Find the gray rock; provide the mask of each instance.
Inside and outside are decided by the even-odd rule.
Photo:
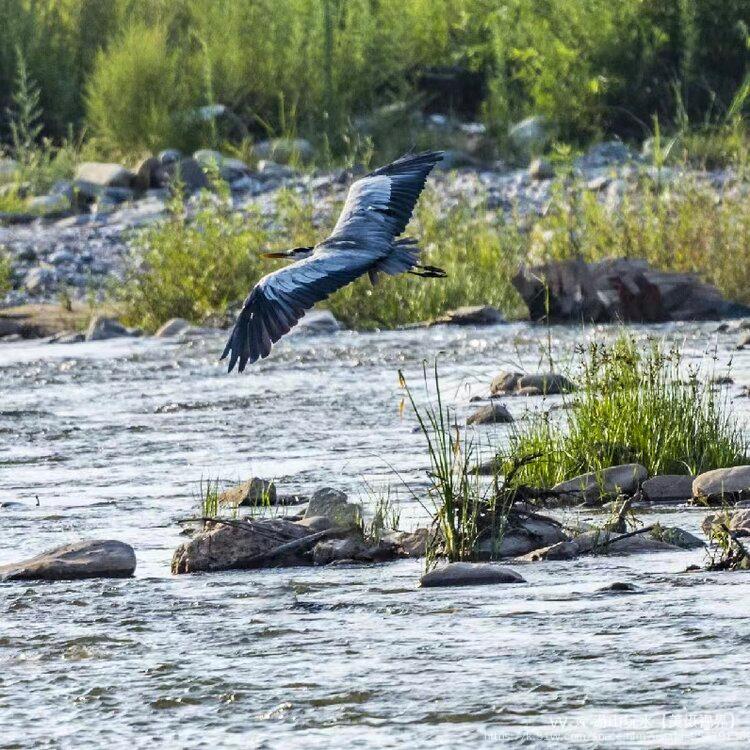
[[[568,536],[563,530],[560,524],[552,519],[536,514],[531,516],[515,518],[494,546],[491,538],[482,539],[477,546],[478,555],[483,559],[509,558],[522,556],[541,548],[547,547],[568,540]]]
[[[648,473],[645,467],[639,464],[633,463],[606,468],[599,472],[590,472],[559,483],[551,489],[562,496],[568,496],[569,501],[575,501],[598,502],[615,497],[620,494],[633,494],[648,477]]]
[[[69,250],[63,247],[54,251],[54,252],[49,255],[48,260],[50,263],[56,266],[69,264],[75,261],[75,255]]]
[[[688,502],[692,496],[692,486],[694,477],[689,475],[659,475],[645,480],[641,487],[644,499],[651,502],[671,504]]]
[[[659,540],[683,549],[697,549],[705,546],[703,541],[694,535],[678,527],[667,527],[660,529],[658,536]]]
[[[523,374],[518,372],[502,372],[493,378],[490,388],[491,394],[506,393],[516,390],[519,382],[523,376]]]
[[[430,530],[426,528],[419,528],[412,532],[394,532],[386,536],[385,540],[395,545],[399,552],[399,556],[406,557],[423,557],[426,553],[428,543],[430,534]]]
[[[127,328],[116,319],[97,315],[92,318],[85,335],[85,341],[91,341],[104,340],[119,337],[128,336],[132,335],[131,330]]]
[[[299,321],[296,327],[291,330],[296,335],[313,335],[334,333],[341,330],[342,326],[332,313],[328,310],[310,310]]]
[[[136,176],[129,170],[118,164],[111,163],[85,162],[78,165],[75,171],[74,183],[81,182],[96,185],[102,187],[111,187],[132,188]]]
[[[274,505],[277,499],[277,491],[274,483],[257,477],[253,477],[245,482],[221,492],[218,498],[220,504],[236,507],[245,506]]]
[[[617,533],[603,530],[586,531],[572,539],[555,544],[549,547],[536,550],[521,558],[527,561],[550,560],[570,560],[585,555],[593,554],[624,555],[671,551],[676,551],[681,548],[655,538],[647,533],[639,534],[621,539]]]
[[[620,166],[637,159],[636,155],[623,143],[619,141],[608,141],[591,146],[584,155],[575,161],[575,166],[582,171],[614,166]]]
[[[64,331],[51,337],[48,341],[48,343],[61,344],[79,343],[85,341],[85,334],[73,331]]]
[[[298,160],[304,162],[308,162],[312,160],[314,156],[314,148],[310,142],[301,138],[290,139],[284,138],[276,138],[257,142],[253,147],[253,154],[259,159],[269,159],[281,163],[287,163]]]
[[[334,525],[333,521],[329,518],[325,516],[310,516],[296,521],[297,524],[306,528],[311,532],[317,532],[326,530],[332,528]]]
[[[548,372],[549,373],[531,374],[523,375],[517,382],[517,388],[519,391],[529,388],[533,388],[546,395],[551,395],[571,392],[576,389],[575,384],[566,377],[558,373]]]
[[[176,149],[167,149],[160,152],[157,157],[159,162],[164,166],[177,164],[182,158],[182,153]]]
[[[291,178],[295,175],[295,171],[291,167],[277,163],[271,160],[263,159],[258,162],[257,169],[258,175],[264,180],[279,180]]]
[[[193,193],[205,188],[209,187],[209,181],[207,175],[195,159],[190,157],[184,158],[177,162],[169,162],[163,165],[167,174],[171,184],[181,183],[184,187],[185,191],[189,193]]]
[[[186,332],[191,327],[189,322],[182,318],[172,318],[161,326],[156,332],[154,336],[158,338],[164,338],[177,336]]]
[[[484,424],[511,423],[515,420],[504,405],[497,403],[491,403],[491,404],[480,408],[471,414],[467,419],[467,425],[475,424],[479,425]]]
[[[18,563],[0,566],[0,580],[69,580],[89,578],[116,578],[133,576],[136,565],[135,553],[131,546],[119,541],[111,540],[88,540],[58,547],[35,557]]]
[[[598,589],[597,590],[598,593],[630,593],[639,592],[641,589],[634,584],[627,582],[614,582]]]
[[[708,514],[702,522],[701,527],[705,534],[709,534],[713,526],[717,524],[724,524],[731,530],[744,532],[746,535],[750,535],[750,509],[745,509],[734,511],[722,511],[718,513]]]
[[[29,270],[25,275],[23,284],[25,289],[31,294],[39,294],[53,287],[57,284],[58,278],[56,271],[51,268],[40,266]]]
[[[362,557],[367,551],[367,546],[362,539],[356,536],[340,539],[333,539],[327,540],[317,543],[313,550],[313,561],[315,565],[325,565],[335,561],[350,560],[355,560]]]
[[[423,575],[420,579],[420,586],[426,587],[472,586],[479,585],[516,583],[525,583],[525,579],[518,573],[508,568],[490,563],[469,563],[458,562],[445,565]]]
[[[220,152],[210,149],[201,149],[193,153],[193,159],[204,169],[219,171],[224,161],[224,157]]]
[[[161,161],[157,158],[152,156],[144,159],[138,164],[135,170],[135,175],[133,183],[133,188],[142,192],[163,187],[166,182],[167,176]]]
[[[718,469],[704,473],[696,477],[692,485],[692,496],[694,501],[713,504],[730,503],[735,503],[742,500],[750,499],[750,466],[746,466]]]
[[[347,527],[360,525],[362,517],[362,509],[360,505],[348,502],[346,493],[335,489],[326,487],[318,490],[314,493],[310,500],[304,516],[306,519],[316,516],[323,516],[332,520],[336,526]]]
[[[63,194],[48,194],[50,195],[35,196],[28,200],[27,207],[29,211],[40,214],[54,214],[67,211],[71,208],[70,200]]]
[[[492,325],[506,322],[505,321],[500,311],[491,306],[467,306],[448,311],[431,322],[432,325],[442,324],[461,325]]]
[[[541,153],[549,142],[552,135],[552,129],[548,121],[544,116],[539,115],[527,118],[509,127],[508,135],[511,145],[523,155],[535,155]]]
[[[234,158],[224,157],[223,161],[220,168],[220,175],[222,179],[230,183],[234,183],[239,180],[248,177],[250,171],[247,165],[239,159]]]
[[[741,332],[738,338],[736,349],[740,350],[744,349],[750,346],[750,330],[745,332]]]

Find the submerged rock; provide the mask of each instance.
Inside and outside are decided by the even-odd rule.
[[[254,477],[238,485],[227,489],[220,493],[218,498],[219,504],[237,507],[244,506],[275,505],[277,500],[277,491],[274,483],[258,477]]]
[[[491,403],[490,405],[482,407],[470,415],[467,419],[467,425],[478,424],[512,423],[514,420],[512,416],[504,405],[497,403]]]
[[[491,306],[486,305],[484,306],[465,306],[447,312],[431,321],[430,325],[448,324],[453,325],[492,325],[504,323],[505,320],[500,311]]]
[[[347,495],[342,491],[326,487],[316,491],[311,498],[305,513],[304,519],[319,516],[323,516],[331,520],[336,526],[345,527],[357,526],[361,524],[362,514],[362,507],[358,504],[348,502]]]
[[[601,593],[630,593],[639,592],[641,589],[633,583],[627,582],[620,582],[618,581],[599,588],[596,592]]]
[[[130,545],[114,540],[87,540],[58,547],[22,562],[0,566],[0,580],[69,580],[91,578],[118,578],[132,576],[136,567],[136,559],[134,551]]]
[[[490,388],[492,394],[541,395],[554,395],[571,392],[576,389],[575,384],[565,376],[558,373],[551,372],[534,374],[526,374],[515,372],[502,372],[493,379]]]
[[[531,514],[511,513],[506,530],[494,544],[491,537],[482,538],[477,547],[478,556],[484,559],[514,557],[519,557],[538,549],[568,540],[568,536],[564,531],[560,523],[553,519],[535,513]]]
[[[631,463],[607,468],[599,472],[590,472],[559,483],[551,489],[564,500],[571,502],[582,502],[594,503],[623,494],[633,494],[647,478],[648,473],[645,467],[636,463]]]
[[[698,475],[692,483],[692,497],[695,502],[711,504],[734,503],[744,500],[750,499],[750,465],[727,468],[717,469]]]
[[[420,586],[425,587],[467,586],[510,583],[525,583],[525,579],[517,572],[503,566],[491,563],[471,563],[457,562],[445,565],[423,575],[420,579]]]
[[[687,503],[692,496],[692,486],[694,477],[690,475],[658,475],[644,481],[641,487],[643,499],[655,503]]]

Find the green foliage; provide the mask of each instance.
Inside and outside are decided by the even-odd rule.
[[[0,297],[12,289],[12,271],[10,258],[6,252],[0,250]]]
[[[728,404],[709,382],[708,374],[685,362],[679,349],[666,350],[656,341],[642,348],[632,339],[623,336],[612,344],[593,344],[581,352],[580,390],[573,396],[563,422],[555,421],[548,414],[521,428],[511,439],[511,454],[520,456],[539,455],[539,459],[523,467],[516,476],[520,482],[538,487],[547,487],[585,472],[598,471],[613,465],[632,462],[642,463],[652,475],[668,473],[697,474],[713,469],[747,463],[748,444],[742,430],[729,410]]]
[[[112,289],[114,300],[123,310],[125,321],[152,331],[171,317],[182,317],[197,323],[210,313],[223,313],[242,299],[260,275],[260,261],[256,253],[267,244],[268,236],[258,217],[242,217],[215,203],[210,195],[205,194],[196,215],[188,221],[180,198],[173,201],[169,220],[146,229],[136,236],[133,256],[124,282]]]

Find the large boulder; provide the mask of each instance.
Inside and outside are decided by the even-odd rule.
[[[564,500],[571,502],[581,502],[594,503],[615,497],[621,494],[633,494],[647,478],[648,473],[645,467],[636,463],[630,463],[607,468],[597,472],[589,472],[559,483],[551,489]]]
[[[203,529],[178,548],[173,555],[171,570],[176,574],[269,566],[310,564],[306,554],[319,540],[319,536],[303,526],[282,518],[262,519],[247,519],[240,521],[224,521],[218,520],[206,522]],[[261,559],[283,546],[304,539],[309,540],[289,551],[267,560]]]
[[[655,322],[712,319],[739,315],[745,308],[725,300],[716,287],[701,281],[694,274],[656,271],[644,260],[617,258],[590,263],[580,260],[554,261],[534,267],[522,266],[512,281],[527,306],[532,320],[558,322],[578,321],[597,322]]]
[[[505,423],[510,423],[514,421],[512,416],[505,406],[499,403],[494,402],[486,406],[480,408],[467,417],[467,425],[473,425]]]
[[[316,491],[311,498],[305,513],[305,518],[323,516],[332,520],[337,527],[351,527],[358,526],[362,519],[362,507],[358,504],[348,502],[347,495],[343,492],[329,487],[325,487]]]
[[[275,483],[256,477],[254,477],[238,485],[227,489],[220,493],[218,499],[220,504],[234,507],[247,506],[272,505],[276,504],[277,494]]]
[[[750,465],[717,469],[698,475],[692,483],[692,494],[694,502],[711,504],[734,503],[744,500],[750,499]]]
[[[0,580],[69,580],[91,578],[117,578],[133,576],[136,565],[136,559],[134,551],[130,545],[114,540],[87,540],[58,547],[22,562],[0,566]]]
[[[456,562],[439,567],[423,575],[420,579],[420,586],[426,587],[472,586],[479,585],[517,583],[525,583],[523,577],[514,570],[492,563],[476,563]]]
[[[692,486],[694,477],[690,475],[659,475],[645,480],[641,487],[643,499],[654,503],[671,504],[688,502],[692,496]]]
[[[134,331],[126,327],[114,318],[104,316],[96,315],[91,320],[85,335],[85,341],[95,341],[134,335]]]
[[[78,165],[75,172],[74,184],[85,183],[98,186],[102,188],[111,187],[132,188],[136,177],[131,171],[118,164],[110,163],[85,162]]]

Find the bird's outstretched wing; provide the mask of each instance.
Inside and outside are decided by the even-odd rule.
[[[333,238],[342,237],[373,242],[390,242],[403,233],[411,217],[413,210],[430,172],[443,156],[442,151],[429,151],[418,154],[408,155],[370,173],[352,184],[340,216],[331,234]]]
[[[245,369],[246,364],[268,356],[274,343],[287,333],[314,304],[327,298],[330,294],[348,284],[366,272],[372,264],[372,259],[358,251],[357,247],[330,242],[310,257],[264,276],[251,291],[236,322],[221,358],[230,356],[228,370],[232,371],[237,362],[239,373]]]

